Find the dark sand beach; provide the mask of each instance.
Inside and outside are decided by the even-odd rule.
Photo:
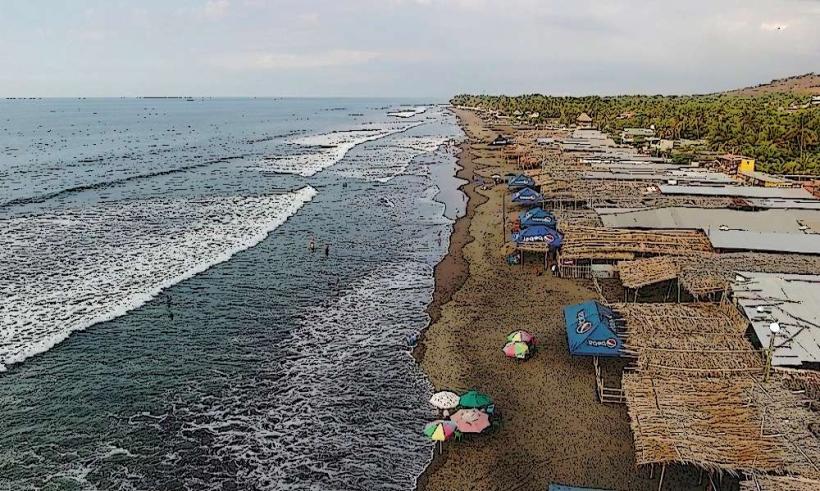
[[[578,281],[553,277],[533,255],[523,267],[506,265],[501,248],[501,199],[507,191],[504,185],[485,190],[472,183],[474,175],[487,177],[497,172],[504,174],[502,153],[487,149],[485,143],[495,135],[472,111],[455,110],[468,137],[460,156],[460,176],[472,182],[463,188],[470,199],[467,212],[455,225],[449,252],[436,269],[436,292],[429,310],[433,319],[415,354],[436,390],[450,389],[460,391],[474,388],[491,395],[503,414],[503,427],[494,434],[467,438],[462,442],[450,442],[419,479],[419,490],[543,490],[551,483],[614,489],[657,489],[659,476],[637,471],[626,409],[623,405],[602,404],[597,401],[592,359],[569,356],[562,312],[563,306],[597,297],[596,292]],[[535,357],[521,364],[507,359],[501,351],[506,333],[521,327],[535,333],[541,348]],[[697,476],[674,467],[667,471],[665,489],[696,489]]]

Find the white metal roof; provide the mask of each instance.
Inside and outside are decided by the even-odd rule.
[[[609,208],[601,210],[599,214],[604,225],[608,227],[621,228],[670,229],[699,229],[708,232],[722,228],[733,230],[803,234],[802,224],[820,222],[820,210],[786,210],[776,209],[760,211],[746,211],[730,209],[712,209],[685,207],[667,207],[655,209],[629,209],[621,210]]]
[[[820,234],[798,233],[780,233],[745,231],[730,230],[726,231],[712,229],[707,232],[707,236],[715,249],[759,251],[796,253],[820,255]]]
[[[804,189],[800,188],[775,188],[744,186],[696,186],[674,185],[660,185],[659,189],[664,194],[702,195],[703,196],[726,196],[756,198],[783,198],[805,200],[809,200],[816,199],[813,195]]]
[[[820,363],[820,275],[801,275],[739,272],[739,281],[735,281],[732,287],[735,298],[751,322],[757,336],[764,348],[768,347],[771,334],[769,327],[772,322],[777,322],[782,330],[775,336],[775,348],[773,354],[773,364],[779,366],[798,366],[804,363]]]

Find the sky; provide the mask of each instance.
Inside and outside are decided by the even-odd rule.
[[[820,0],[250,0],[0,0],[0,97],[191,95],[200,96],[355,96],[448,98],[459,93],[584,95],[634,93],[703,93],[751,85],[786,76],[820,71]]]

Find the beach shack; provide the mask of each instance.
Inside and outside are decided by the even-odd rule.
[[[519,174],[514,176],[509,179],[507,184],[510,189],[521,189],[527,187],[534,187],[535,183],[533,179],[529,176],[523,174]]]
[[[532,205],[537,204],[543,201],[543,197],[539,193],[528,187],[525,187],[512,195],[512,202],[517,204]]]
[[[532,208],[532,209],[519,213],[519,219],[521,227],[524,228],[536,226],[545,226],[555,230],[557,226],[557,219],[552,213],[541,208]]]

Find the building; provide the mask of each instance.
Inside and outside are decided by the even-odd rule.
[[[722,171],[731,175],[736,175],[741,171],[755,171],[755,162],[752,158],[740,155],[730,154],[725,154],[717,157],[715,164]]]
[[[655,130],[650,128],[625,128],[621,133],[621,141],[624,143],[640,143],[650,141],[655,135]]]
[[[592,118],[585,112],[582,112],[576,119],[576,125],[581,128],[592,128],[593,124]]]

